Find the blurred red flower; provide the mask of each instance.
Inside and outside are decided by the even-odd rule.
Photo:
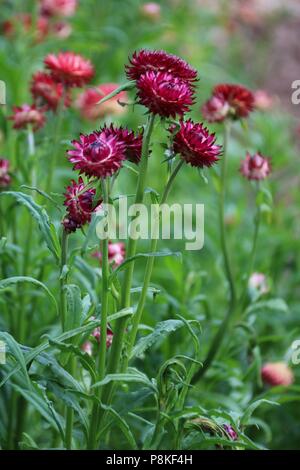
[[[71,16],[75,13],[77,6],[77,0],[40,0],[40,9],[42,15],[51,16],[61,16],[66,17]]]
[[[42,127],[45,123],[46,118],[44,112],[40,109],[39,109],[34,105],[23,104],[23,105],[18,107],[16,106],[13,107],[13,115],[9,117],[13,122],[13,128],[18,129],[26,128],[29,125],[31,125],[34,131],[35,131]]]
[[[120,115],[125,112],[125,108],[118,103],[126,102],[127,98],[127,93],[123,91],[119,93],[112,98],[101,104],[97,104],[100,100],[114,91],[120,86],[114,83],[106,83],[93,88],[87,89],[78,96],[76,103],[77,108],[79,109],[83,117],[89,120],[96,120],[104,117],[108,115]]]
[[[283,362],[278,362],[274,363],[268,363],[263,366],[261,372],[263,382],[272,386],[280,386],[278,385],[288,386],[292,384],[294,380],[294,376],[292,370]]]
[[[44,61],[45,65],[50,71],[53,78],[58,81],[62,82],[65,86],[80,87],[89,82],[94,74],[94,68],[91,62],[80,55],[70,52],[61,52],[56,55],[52,54],[47,55]]]
[[[34,100],[36,104],[43,107],[47,110],[48,109],[56,110],[62,98],[64,92],[62,84],[54,80],[52,76],[44,72],[39,71],[35,73],[32,78],[31,87],[31,92]],[[65,105],[68,106],[70,105],[70,97],[67,95],[65,98]]]
[[[254,108],[254,96],[252,92],[243,86],[232,84],[220,84],[215,86],[213,90],[212,97],[202,106],[202,113],[205,119],[210,122],[220,122],[227,118],[237,119],[242,118],[246,118]]]
[[[252,156],[247,152],[245,159],[241,163],[240,170],[243,176],[250,180],[262,180],[266,178],[269,174],[271,170],[271,165],[269,157],[265,157],[260,153],[258,152]]]
[[[125,244],[122,242],[118,242],[112,243],[114,242],[109,241],[108,246],[108,256],[109,262],[115,266],[119,266],[124,261],[125,257]],[[99,251],[93,252],[93,256],[101,261],[102,259],[102,253]]]
[[[11,178],[9,174],[9,172],[10,162],[6,159],[0,158],[0,190],[2,187],[2,189],[7,187],[9,186],[11,182]]]

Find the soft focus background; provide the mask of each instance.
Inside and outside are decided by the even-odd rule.
[[[240,177],[239,166],[246,150],[253,152],[258,150],[272,158],[273,172],[267,186],[273,196],[272,212],[266,213],[260,235],[255,271],[267,274],[270,290],[263,305],[251,313],[248,320],[255,332],[257,363],[252,371],[253,345],[246,331],[241,328],[225,342],[221,355],[205,378],[193,392],[193,400],[205,408],[221,408],[233,413],[242,409],[254,398],[261,395],[278,401],[282,407],[262,406],[257,410],[249,436],[271,449],[299,449],[300,444],[300,365],[292,366],[296,377],[294,388],[288,390],[260,388],[255,378],[260,362],[288,360],[292,342],[300,337],[299,311],[300,275],[299,238],[300,234],[299,157],[300,127],[300,106],[291,104],[292,82],[300,78],[300,44],[299,39],[300,5],[298,0],[165,0],[152,5],[136,0],[81,0],[76,12],[59,31],[43,35],[33,26],[27,30],[18,21],[11,31],[6,23],[26,12],[36,16],[36,1],[0,0],[0,20],[2,31],[0,38],[0,79],[5,81],[7,89],[7,105],[0,118],[0,155],[9,158],[15,171],[14,184],[16,188],[21,178],[23,136],[12,129],[6,118],[11,112],[12,105],[30,101],[29,84],[32,73],[41,68],[46,53],[69,49],[90,58],[97,69],[93,85],[111,82],[120,84],[125,81],[124,66],[133,50],[144,47],[163,49],[182,56],[199,71],[198,99],[191,116],[197,121],[202,120],[200,106],[209,96],[213,85],[220,82],[232,82],[244,84],[253,90],[261,90],[260,110],[253,114],[247,126],[236,125],[229,151],[230,182],[227,193],[227,228],[231,253],[238,282],[243,279],[245,261],[249,252],[253,227],[253,187]],[[163,290],[154,303],[149,300],[143,322],[152,326],[160,320],[170,318],[178,313],[190,319],[200,319],[202,324],[201,346],[203,358],[213,335],[224,314],[226,296],[217,224],[214,171],[204,173],[207,180],[186,165],[170,197],[182,203],[197,202],[205,204],[205,247],[199,252],[183,252],[183,261],[170,258],[157,261],[152,283]],[[79,133],[95,129],[105,121],[90,122],[81,118],[76,106],[72,106],[65,121],[60,164],[55,173],[55,189],[60,195],[73,172],[64,155],[69,140],[77,137]],[[188,354],[190,339],[180,330],[153,351],[139,365],[151,376],[164,359],[175,353]],[[39,167],[38,182],[43,186],[47,172],[47,162],[51,157],[51,138],[56,121],[53,117],[37,136]],[[154,189],[160,191],[164,184],[161,167],[164,156],[161,144],[166,137],[156,128],[150,173]],[[89,257],[73,276],[85,291],[93,289],[97,261]],[[123,115],[106,117],[106,122],[112,121],[137,128],[145,119],[141,107],[126,107]],[[41,334],[49,330],[52,319],[42,308],[35,316],[28,344],[37,344]],[[127,194],[135,177],[129,172],[123,172],[115,194]],[[45,265],[47,284],[50,288],[55,284],[57,273],[44,253],[42,261]],[[40,269],[42,247],[37,245],[36,259],[31,260],[32,276]],[[183,249],[177,241],[163,242],[161,246],[173,250]],[[22,211],[15,230],[22,239]],[[72,242],[75,247],[82,235],[75,234]],[[220,143],[222,139],[221,129],[214,126]],[[60,213],[52,213],[59,227]],[[16,274],[12,265],[6,276]]]

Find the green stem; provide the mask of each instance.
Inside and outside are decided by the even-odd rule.
[[[144,194],[147,175],[149,152],[149,148],[155,117],[151,114],[148,119],[144,134],[141,159],[139,166],[139,172],[136,195],[135,198],[135,204],[141,204],[144,198]],[[114,373],[119,369],[125,331],[127,323],[127,320],[124,316],[117,321],[107,369],[107,373],[110,374]],[[131,299],[130,292],[133,273],[134,263],[130,263],[125,273],[121,299],[121,305],[123,309],[130,306]],[[102,393],[102,399],[105,404],[109,404],[111,400],[113,391],[113,383],[111,382],[105,386]],[[127,257],[129,258],[135,255],[136,251],[137,241],[132,238],[129,233],[129,240],[127,250]],[[101,422],[104,414],[102,410],[100,413],[99,422]]]
[[[65,328],[66,316],[66,309],[67,309],[64,289],[66,281],[66,273],[63,272],[64,268],[65,265],[66,267],[67,262],[68,240],[68,236],[67,232],[64,229],[62,232],[61,247],[61,251],[60,274],[60,312],[62,329],[64,332]]]
[[[134,345],[139,326],[145,305],[148,290],[152,274],[154,263],[154,255],[148,258],[146,266],[143,284],[141,293],[135,314],[133,318],[132,328],[129,335],[128,349],[127,354],[125,360],[125,370],[126,370],[128,361],[130,357],[132,349]],[[176,176],[184,163],[182,159],[175,168],[170,176],[162,196],[158,209],[158,213],[155,222],[157,225],[154,229],[154,233],[155,235],[159,226],[160,215],[159,217],[160,206],[166,202],[168,196]],[[150,252],[155,253],[157,249],[158,237],[154,237],[151,241]]]
[[[100,343],[98,361],[98,374],[100,382],[105,377],[106,363],[106,355],[107,323],[109,292],[109,270],[108,247],[108,238],[102,239],[102,277],[101,300],[101,314],[100,337]],[[88,442],[88,449],[94,449],[96,444],[97,429],[99,412],[99,408],[97,403],[94,403],[92,409],[90,428]],[[108,205],[109,199],[109,186],[108,181],[102,180],[102,185],[103,203]],[[101,401],[102,387],[97,390],[98,397]]]
[[[54,131],[53,148],[53,154],[51,159],[50,157],[50,165],[46,185],[46,193],[50,194],[52,187],[52,183],[55,170],[57,163],[58,157],[60,150],[60,145],[61,131],[64,112],[65,92],[64,92],[58,109]]]
[[[67,407],[66,412],[66,421],[65,442],[65,446],[67,450],[73,449],[72,448],[73,425],[74,423],[74,412],[73,408],[69,407]],[[68,371],[72,376],[74,375],[76,364],[75,359],[76,358],[71,356],[69,362],[68,367]]]
[[[219,226],[221,241],[221,247],[223,256],[225,272],[229,287],[229,306],[220,327],[213,340],[205,360],[204,360],[202,368],[197,371],[192,379],[192,383],[194,384],[203,377],[213,361],[221,346],[229,324],[234,314],[236,307],[236,292],[234,280],[231,267],[226,238],[225,213],[224,207],[225,207],[226,184],[227,168],[227,156],[230,133],[230,123],[226,122],[224,126],[223,156],[221,164],[220,186],[219,207]]]

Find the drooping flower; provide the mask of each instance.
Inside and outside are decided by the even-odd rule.
[[[10,162],[6,159],[0,158],[0,190],[9,186],[11,182],[11,178],[9,174],[9,170]]]
[[[243,176],[250,180],[262,180],[266,178],[269,174],[271,170],[270,158],[262,155],[262,154],[258,152],[252,156],[247,152],[245,159],[241,163],[240,170]]]
[[[126,66],[126,73],[128,78],[132,80],[138,80],[141,76],[143,74],[149,71],[169,73],[178,78],[192,85],[197,79],[197,71],[190,66],[187,62],[173,54],[170,54],[162,50],[149,50],[143,49],[137,52],[134,52],[130,60],[130,64]]]
[[[55,111],[57,108],[63,95],[63,85],[55,80],[54,80],[52,76],[44,72],[41,71],[34,74],[32,78],[31,87],[31,92],[34,99],[37,105],[44,107],[47,109],[51,109]],[[68,96],[66,96],[65,101],[66,106],[70,105],[70,100]]]
[[[94,74],[94,68],[91,62],[80,55],[72,52],[61,52],[57,54],[48,54],[44,60],[45,65],[50,71],[53,78],[66,86],[75,87],[80,87],[89,82]]]
[[[125,257],[125,244],[122,242],[118,242],[112,243],[114,242],[109,241],[108,246],[108,257],[109,263],[110,263],[115,267],[119,266],[124,261]],[[102,259],[102,253],[99,251],[93,252],[93,256],[101,261]]]
[[[22,106],[13,106],[13,114],[9,117],[13,122],[13,127],[16,129],[21,129],[25,128],[29,125],[31,125],[33,130],[35,131],[42,127],[45,123],[46,118],[44,112],[40,109],[39,109],[34,105],[23,104]]]
[[[215,86],[213,90],[212,97],[202,106],[202,111],[204,118],[211,122],[220,122],[227,118],[235,119],[246,118],[254,108],[254,94],[244,86],[232,84],[220,84]]]
[[[123,160],[126,158],[124,142],[120,141],[117,135],[107,134],[107,128],[98,131],[95,131],[90,134],[86,135],[81,134],[79,140],[73,140],[72,143],[74,149],[68,151],[69,161],[74,164],[74,169],[89,176],[93,176],[97,178],[105,178],[110,176],[121,168]]]
[[[99,206],[100,202],[98,200],[98,204],[94,205],[94,198],[96,190],[92,188],[87,188],[80,176],[78,182],[71,180],[71,185],[66,188],[65,199],[64,205],[67,207],[67,214],[62,223],[63,223],[65,230],[70,233],[90,222],[92,214]]]
[[[258,273],[254,272],[250,277],[249,280],[248,285],[250,289],[256,292],[260,295],[261,295],[265,294],[269,292],[269,288],[266,276],[262,273]]]
[[[181,116],[186,112],[190,111],[190,107],[193,103],[193,91],[189,84],[181,79],[169,73],[149,71],[140,76],[136,83],[138,102],[148,108],[151,113],[160,115],[162,117],[171,117],[175,118],[177,114]]]
[[[175,153],[180,155],[182,159],[193,166],[202,168],[205,167],[209,167],[219,160],[221,153],[222,147],[216,144],[216,138],[214,133],[210,133],[208,129],[201,123],[195,123],[190,119],[186,121],[181,121],[179,130],[175,130],[172,126],[169,130],[173,136],[173,149]]]
[[[141,132],[135,134],[134,131],[126,129],[121,126],[116,128],[112,123],[109,127],[104,126],[102,130],[106,133],[107,137],[112,136],[116,136],[119,141],[124,143],[125,147],[125,151],[126,159],[136,164],[138,164],[141,158],[142,147],[143,137],[143,133]]]
[[[261,372],[263,382],[269,385],[274,386],[280,386],[278,385],[288,386],[292,384],[294,380],[294,376],[292,370],[283,362],[277,362],[275,363],[268,363],[263,366]]]
[[[48,16],[55,16],[68,17],[72,16],[75,12],[77,7],[77,0],[41,0],[40,3],[41,14]]]
[[[125,107],[119,104],[121,103],[125,103],[127,99],[127,93],[123,91],[119,93],[112,98],[101,104],[98,104],[100,100],[117,89],[119,85],[112,83],[106,83],[94,88],[87,89],[77,97],[76,105],[80,111],[83,117],[89,120],[95,120],[110,115],[122,115],[125,111]]]
[[[148,2],[144,4],[143,4],[140,9],[141,15],[146,19],[153,21],[157,21],[160,19],[161,13],[161,8],[159,4],[155,2]]]
[[[234,441],[238,440],[238,435],[231,425],[227,424],[223,424],[223,427],[226,433],[230,439]]]

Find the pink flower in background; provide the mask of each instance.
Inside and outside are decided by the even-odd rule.
[[[201,123],[194,123],[190,118],[189,120],[180,122],[180,128],[177,133],[172,126],[169,131],[175,134],[173,138],[173,149],[175,153],[180,155],[182,159],[193,166],[202,168],[205,167],[209,167],[219,160],[221,153],[222,147],[216,144],[215,134],[211,134]]]
[[[34,105],[23,104],[22,106],[13,106],[13,114],[9,117],[13,122],[13,128],[18,129],[23,129],[28,127],[28,125],[31,125],[34,131],[40,129],[45,123],[46,118],[44,112],[40,109],[39,109]]]
[[[70,24],[66,22],[60,21],[61,22],[57,22],[52,25],[52,31],[54,36],[61,39],[65,39],[69,37],[70,36],[72,32],[72,28]]]
[[[76,103],[77,108],[79,109],[83,117],[89,120],[96,120],[104,117],[108,115],[122,115],[126,111],[124,106],[119,104],[127,102],[127,94],[124,90],[112,98],[101,104],[97,104],[100,100],[118,88],[120,85],[113,83],[107,83],[86,90],[78,96]]]
[[[274,99],[267,91],[263,90],[256,90],[254,93],[254,104],[255,108],[260,110],[263,111],[269,110],[273,107],[274,103]]]
[[[69,161],[74,164],[74,169],[89,176],[93,176],[97,178],[105,178],[112,175],[121,168],[123,161],[126,157],[125,152],[125,143],[119,140],[117,135],[107,134],[107,127],[99,131],[95,131],[87,135],[80,135],[80,139],[72,141],[73,149],[68,151]]]
[[[261,295],[265,294],[269,292],[269,288],[266,276],[264,274],[255,272],[250,276],[248,285],[250,289],[252,289],[256,291]]]
[[[142,5],[141,4],[140,11],[142,16],[146,19],[152,20],[153,21],[157,21],[160,19],[161,15],[161,8],[159,4],[154,2],[149,2]]]
[[[107,325],[106,340],[106,346],[108,349],[111,345],[113,340],[113,333],[112,329],[108,326]],[[92,332],[92,335],[96,340],[100,345],[101,337],[101,329],[102,328],[98,327]]]
[[[86,341],[81,347],[82,351],[83,351],[89,355],[90,356],[92,356],[92,343],[90,341]]]
[[[138,80],[141,76],[143,74],[149,71],[169,73],[178,78],[192,85],[197,79],[197,71],[193,68],[185,61],[175,55],[166,52],[162,50],[151,50],[141,49],[140,51],[134,52],[130,60],[130,64],[125,66],[127,77],[132,80]]]
[[[9,172],[10,162],[6,159],[0,158],[0,190],[9,186],[11,182],[11,178],[9,174]]]
[[[283,362],[277,362],[275,363],[267,363],[262,367],[261,374],[263,382],[269,385],[274,386],[280,386],[278,385],[288,386],[292,384],[294,380],[294,376],[292,370]]]
[[[57,54],[48,54],[44,60],[46,68],[49,69],[51,74],[54,79],[62,83],[66,86],[75,87],[81,87],[90,81],[94,74],[94,68],[91,62],[80,55],[72,52],[61,52]]]
[[[63,95],[63,85],[55,81],[52,76],[44,72],[37,72],[32,76],[31,88],[31,92],[33,97],[36,104],[40,106],[45,106],[46,109],[51,109],[55,111],[57,108]],[[70,99],[66,97],[65,101],[65,105],[70,105]]]
[[[244,86],[232,84],[220,84],[215,86],[212,93],[212,97],[203,105],[202,110],[203,115],[209,122],[220,122],[227,118],[238,119],[248,117],[254,108],[254,94]]]
[[[262,154],[258,152],[252,156],[247,152],[245,159],[241,163],[240,170],[243,176],[250,180],[261,180],[265,179],[270,174],[271,168],[270,158],[262,155]]]
[[[68,17],[74,15],[77,7],[77,0],[40,0],[40,7],[42,15],[51,16],[57,16]]]
[[[124,261],[125,257],[125,244],[122,242],[118,242],[112,243],[114,242],[109,241],[108,246],[108,255],[109,263],[116,267],[120,265]],[[102,253],[98,251],[96,251],[93,255],[93,256],[101,261],[102,259]]]
[[[66,188],[65,199],[64,205],[67,207],[68,215],[63,219],[63,224],[67,232],[72,232],[86,224],[90,222],[92,214],[96,209],[93,203],[96,190],[91,188],[86,188],[81,176],[77,182],[73,180],[71,181],[71,185]],[[96,206],[98,207],[101,202],[100,200]]]
[[[188,83],[177,77],[165,72],[158,72],[148,71],[142,75],[136,82],[137,90],[138,102],[148,108],[153,114],[157,114],[163,117],[176,117],[176,115],[182,115],[190,110],[190,107],[193,103],[193,92]]]

